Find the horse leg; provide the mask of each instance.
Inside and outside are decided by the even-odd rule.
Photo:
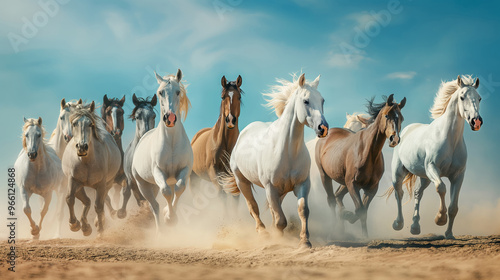
[[[81,220],[80,218],[81,224],[81,228],[84,236],[88,236],[92,233],[92,229],[89,223],[88,224],[87,216],[90,209],[91,203],[91,199],[87,196],[83,186],[78,189],[78,190],[75,194],[78,199],[83,203],[84,207],[82,213]]]
[[[402,203],[401,203],[404,192],[403,193],[402,184],[404,179],[408,172],[403,165],[397,153],[397,150],[395,150],[393,155],[392,166],[392,185],[394,189],[395,197],[397,202],[397,206],[398,212],[397,217],[393,223],[393,229],[398,231],[402,229],[404,225],[404,220],[402,212]]]
[[[360,219],[362,227],[363,235],[366,238],[368,238],[367,223],[367,212],[370,204],[372,200],[376,194],[378,190],[378,183],[369,188],[368,190],[364,191],[363,200],[363,208],[364,210],[362,211]]]
[[[57,214],[56,212],[57,218],[57,223],[56,234],[54,235],[54,239],[60,238],[61,234],[62,225],[64,217],[64,201],[65,193],[66,186],[62,183],[61,183],[58,190],[56,190],[57,200]],[[65,178],[62,182],[66,182]]]
[[[40,230],[38,226],[36,224],[31,215],[32,213],[31,208],[29,202],[31,195],[31,193],[28,193],[24,187],[25,186],[21,187],[21,191],[23,203],[23,210],[25,214],[28,218],[31,226],[31,233],[33,237],[33,239],[38,239]]]
[[[319,168],[320,178],[327,195],[327,200],[332,216],[332,224],[335,229],[337,223],[336,218],[336,199],[335,195],[333,191],[332,179],[326,174],[322,168]]]
[[[115,205],[119,205],[120,201],[120,197],[121,189],[123,188],[122,183],[124,182],[120,182],[120,184],[116,183],[114,183],[112,187],[113,187],[114,190],[113,195],[113,202]]]
[[[111,202],[111,197],[110,199],[109,194],[106,194],[105,201],[106,206],[107,206],[109,211],[112,218],[115,218],[117,215],[117,210],[114,209]]]
[[[167,204],[164,210],[164,222],[171,225],[175,225],[177,222],[177,217],[173,209],[173,205],[174,193],[173,188],[169,186],[166,182],[167,181],[167,177],[162,170],[157,167],[153,170],[153,176],[155,181],[167,202]]]
[[[274,224],[278,230],[281,236],[283,235],[283,231],[284,229],[287,225],[287,221],[282,209],[280,196],[278,192],[275,187],[270,184],[266,184],[265,188],[267,200],[272,211]]]
[[[49,191],[42,196],[43,198],[40,215],[39,230],[43,229],[42,228],[42,225],[44,218],[48,211],[49,206],[52,198],[52,191]]]
[[[251,186],[252,186],[251,182],[246,179],[237,169],[234,173],[236,183],[241,192],[245,198],[250,214],[254,219],[256,223],[256,230],[259,234],[266,235],[268,234],[263,223],[260,218],[260,214],[258,205],[256,201],[252,192]]]
[[[414,198],[415,204],[414,209],[413,224],[411,225],[410,232],[415,235],[417,235],[421,233],[420,226],[419,222],[420,220],[420,214],[419,212],[420,202],[422,198],[424,190],[427,188],[431,181],[429,179],[420,177],[420,182],[416,188],[414,192]]]
[[[177,177],[178,182],[177,180],[174,190],[174,198],[172,204],[173,210],[175,211],[179,202],[180,197],[183,193],[185,191],[188,179],[191,172],[191,168],[187,167],[186,167],[180,171]],[[175,213],[173,214],[177,217]]]
[[[80,222],[78,220],[75,215],[74,207],[76,194],[78,189],[83,187],[73,179],[69,179],[68,182],[68,189],[69,191],[67,195],[66,200],[69,210],[70,215],[69,222],[71,231],[75,232],[80,230],[81,226]]]
[[[447,221],[447,211],[445,201],[446,187],[440,177],[440,173],[435,165],[431,163],[427,165],[426,172],[428,177],[435,185],[438,193],[440,197],[440,205],[439,210],[435,218],[435,223],[440,226],[446,225]]]
[[[344,221],[347,215],[345,209],[345,205],[344,207],[343,200],[344,196],[348,193],[347,187],[344,185],[340,185],[336,191],[335,194],[336,203],[339,205],[339,216],[338,231],[341,237],[345,234],[345,230]]]
[[[156,227],[156,231],[157,239],[160,235],[160,229],[161,227],[159,219],[159,205],[157,201],[156,202],[156,197],[157,191],[154,190],[157,188],[155,185],[148,182],[139,177],[135,177],[136,181],[138,185],[138,187],[142,194],[148,202],[155,219]]]
[[[359,187],[355,186],[353,182],[349,182],[348,184],[347,182],[347,188],[350,195],[353,201],[355,208],[355,213],[354,217],[347,221],[351,222],[349,223],[353,223],[358,219],[364,217],[365,213],[365,211],[361,197]],[[363,237],[367,237],[364,230],[363,231]]]
[[[299,246],[308,248],[312,247],[312,246],[309,240],[308,221],[309,213],[308,200],[308,196],[310,189],[310,180],[308,176],[305,181],[298,185],[294,186],[294,193],[298,200],[298,212],[301,223],[300,241]]]
[[[122,193],[123,199],[122,204],[120,208],[117,213],[117,217],[120,219],[122,219],[126,217],[127,216],[126,209],[127,205],[131,195],[131,189],[132,181],[134,181],[127,178],[125,181],[125,185],[122,189]]]
[[[451,200],[450,202],[448,216],[449,214],[449,220],[447,229],[445,233],[445,237],[448,239],[454,239],[454,236],[452,231],[454,220],[458,211],[458,203],[459,193],[463,182],[464,176],[464,172],[463,172],[458,175],[450,179],[451,184],[450,189],[450,194]]]
[[[99,237],[103,233],[105,220],[104,209],[105,200],[110,197],[107,194],[109,189],[106,185],[105,183],[100,183],[95,186],[96,187],[96,191],[95,210],[97,215],[94,224],[96,226]]]

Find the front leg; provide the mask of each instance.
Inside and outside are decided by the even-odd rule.
[[[440,205],[439,210],[435,218],[435,223],[440,226],[446,225],[447,221],[447,210],[445,202],[446,187],[440,176],[440,172],[433,162],[426,164],[426,170],[427,176],[435,185],[438,193],[440,197]]]
[[[296,185],[294,188],[294,193],[298,200],[298,212],[301,223],[300,241],[299,246],[308,248],[312,247],[312,246],[309,240],[308,221],[309,213],[308,200],[308,196],[310,189],[310,180],[309,175],[306,180],[300,184]]]
[[[81,226],[81,225],[77,218],[76,217],[74,209],[75,199],[77,191],[81,188],[83,188],[81,184],[73,179],[69,177],[68,184],[68,193],[66,199],[67,204],[69,208],[69,212],[70,216],[69,221],[71,231],[75,232],[80,230]]]
[[[463,172],[454,177],[450,178],[451,185],[450,188],[450,194],[451,200],[450,202],[448,216],[449,214],[449,220],[447,229],[445,233],[445,237],[448,239],[453,239],[455,238],[452,231],[453,226],[455,217],[458,212],[458,201],[459,195],[463,181],[465,172],[464,170]]]
[[[158,186],[161,192],[167,201],[167,205],[164,209],[164,219],[165,223],[173,225],[177,224],[177,218],[173,209],[173,202],[174,194],[171,187],[166,182],[168,178],[164,171],[157,166],[153,169],[153,174],[155,182]]]
[[[175,210],[180,198],[180,197],[185,190],[187,183],[192,171],[190,166],[186,166],[179,172],[176,178],[177,180],[174,192],[173,207]]]
[[[38,239],[40,230],[33,219],[32,220],[31,212],[32,214],[31,208],[29,202],[31,195],[31,193],[28,193],[24,186],[21,186],[21,191],[23,207],[23,210],[25,214],[28,218],[31,226],[31,233],[33,237],[33,239]]]
[[[95,210],[97,215],[95,221],[95,225],[97,229],[99,235],[103,235],[102,234],[104,230],[105,217],[104,210],[104,206],[107,200],[109,200],[108,191],[109,189],[105,182],[101,182],[95,185],[96,191]]]
[[[43,196],[43,200],[41,208],[41,216],[39,224],[39,230],[43,229],[42,228],[42,225],[44,218],[48,211],[49,206],[52,198],[52,191],[47,191]]]

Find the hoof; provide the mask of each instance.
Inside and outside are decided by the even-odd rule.
[[[401,230],[402,229],[404,225],[404,221],[398,222],[400,221],[395,220],[393,223],[393,229],[397,231]]]
[[[413,223],[410,229],[411,234],[415,235],[419,235],[421,232],[420,225],[418,223],[414,223],[414,225]]]
[[[342,216],[343,219],[348,221],[348,222],[352,224],[356,222],[358,218],[357,215],[350,211],[343,211]]]
[[[436,225],[437,225],[441,226],[446,225],[447,221],[447,217],[446,213],[444,214],[438,213],[435,218],[435,221]]]
[[[126,210],[120,210],[122,209],[118,210],[117,215],[118,218],[120,219],[124,219],[127,215],[127,214]]]
[[[270,238],[270,236],[269,232],[265,229],[257,229],[257,231],[260,237],[268,239],[266,238]]]
[[[451,231],[450,232],[446,231],[445,233],[445,237],[446,239],[450,239],[452,240],[456,239]]]
[[[312,245],[309,240],[305,240],[307,241],[301,241],[299,244],[299,248],[302,249],[308,249],[312,248]]]
[[[34,235],[32,235],[32,240],[39,240],[40,236],[39,232],[38,234]]]
[[[91,224],[83,224],[82,227],[82,231],[84,236],[88,236],[91,235],[92,231],[92,229],[90,225]]]
[[[117,210],[112,210],[111,212],[110,210],[110,215],[112,219],[116,219],[117,217]]]
[[[80,230],[81,229],[81,225],[79,221],[78,220],[74,223],[70,223],[70,230],[74,232],[76,232]]]
[[[177,216],[175,215],[171,216],[167,214],[165,214],[164,219],[165,223],[169,226],[173,226],[177,225],[178,221]]]
[[[33,236],[37,236],[38,235],[39,237],[40,230],[39,226],[34,226],[36,227],[31,229],[31,233]]]

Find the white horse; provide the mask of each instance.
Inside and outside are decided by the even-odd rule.
[[[304,126],[306,125],[315,130],[318,137],[325,137],[328,132],[328,125],[323,115],[323,98],[317,89],[319,82],[319,75],[312,83],[306,83],[304,73],[298,79],[294,78],[293,82],[278,80],[281,85],[272,86],[272,92],[268,94],[268,107],[273,107],[279,119],[271,123],[254,122],[247,126],[240,134],[230,158],[229,175],[221,175],[220,180],[226,191],[235,194],[242,193],[246,200],[250,213],[256,221],[256,228],[259,233],[267,234],[265,227],[259,216],[259,209],[252,192],[252,184],[257,185],[264,188],[273,218],[274,224],[282,235],[287,222],[280,204],[288,192],[293,191],[298,199],[298,212],[302,225],[300,235],[300,245],[310,247],[308,224],[309,209],[308,204],[308,195],[310,188],[309,170],[311,162],[304,141]]]
[[[418,176],[420,180],[414,192],[415,198],[415,210],[411,230],[411,234],[420,234],[420,222],[419,207],[423,192],[431,182],[435,185],[441,199],[439,211],[435,218],[435,223],[442,226],[447,223],[445,200],[446,187],[441,178],[446,176],[450,181],[451,200],[448,213],[449,219],[445,237],[449,239],[454,239],[452,229],[455,217],[458,211],[458,199],[466,168],[467,152],[463,136],[465,120],[473,131],[478,131],[483,123],[482,119],[479,113],[479,105],[481,98],[476,90],[479,85],[479,78],[474,81],[471,76],[458,76],[457,80],[442,83],[434,101],[431,111],[434,121],[429,124],[411,124],[404,129],[401,135],[401,141],[394,151],[392,163],[392,181],[398,208],[398,215],[393,224],[394,230],[401,230],[404,224],[401,201],[403,195],[402,184],[407,182],[408,192],[412,194],[414,185]],[[388,192],[388,196],[393,191],[392,187]]]
[[[16,173],[16,181],[21,191],[24,212],[30,221],[31,229],[31,233],[34,240],[39,238],[43,220],[48,210],[52,197],[52,191],[59,193],[64,177],[61,167],[61,162],[53,148],[47,145],[44,139],[45,131],[42,125],[42,118],[37,119],[24,119],[23,134],[23,147],[14,165]],[[38,226],[31,217],[31,208],[29,202],[30,198],[33,193],[37,194],[43,198],[40,221]]]
[[[185,88],[181,81],[182,73],[179,68],[176,74],[162,77],[155,73],[159,86],[157,94],[160,104],[162,118],[157,127],[147,132],[140,140],[136,147],[132,164],[132,173],[142,194],[148,201],[155,218],[157,237],[160,233],[159,206],[156,198],[158,187],[167,201],[167,205],[164,210],[164,222],[174,225],[177,221],[175,210],[180,197],[184,191],[193,166],[193,152],[182,122],[178,120],[178,116],[186,117],[190,104]]]
[[[126,184],[122,191],[123,200],[121,208],[118,212],[118,218],[126,218],[126,208],[132,190],[139,206],[141,206],[141,202],[145,200],[139,190],[136,182],[132,174],[132,162],[136,147],[143,135],[150,130],[154,128],[156,115],[154,109],[157,103],[157,96],[153,95],[152,99],[137,98],[135,94],[133,94],[133,103],[135,106],[129,118],[136,122],[136,132],[134,138],[127,148],[124,157],[124,170],[126,177]]]
[[[84,190],[85,186],[96,189],[96,195],[95,210],[97,214],[95,224],[99,234],[102,234],[104,227],[104,204],[109,190],[121,164],[121,156],[117,145],[112,136],[105,129],[102,121],[95,113],[95,104],[92,100],[91,106],[86,106],[80,105],[71,113],[70,118],[74,136],[69,142],[63,155],[62,164],[63,172],[68,178],[68,191],[67,202],[70,213],[70,229],[77,232],[81,228],[85,237],[92,233],[92,229],[87,220],[88,212],[90,208],[91,202]],[[79,199],[84,205],[83,213],[81,219],[81,224],[76,218],[74,210],[75,197]]]

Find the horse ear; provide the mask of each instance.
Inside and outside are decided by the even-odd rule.
[[[227,83],[227,81],[225,76],[226,75],[222,76],[221,81],[221,85],[224,89],[226,87]]]
[[[300,77],[299,76],[299,80],[298,83],[299,81],[299,86],[302,87],[304,86],[305,82],[305,73],[302,73]]]
[[[365,125],[369,125],[369,123],[370,125],[369,120],[364,118],[359,115],[356,116],[356,117],[358,121]]]
[[[318,85],[319,85],[320,77],[322,75],[318,75],[316,79],[311,83],[311,86],[316,89],[317,89]]]
[[[157,94],[153,95],[153,97],[150,103],[153,107],[155,107],[157,103],[157,95],[155,95]]]
[[[176,78],[177,82],[180,82],[182,78],[182,71],[179,69],[178,69],[176,74]]]
[[[60,106],[61,104],[61,110],[65,108],[66,104],[65,98],[64,97],[61,101]]]
[[[240,75],[239,75],[236,81],[236,84],[238,88],[241,87],[242,83],[242,79]]]
[[[81,98],[80,98],[77,103],[77,104],[81,105],[83,102]]]
[[[478,88],[479,84],[479,78],[476,78],[475,83],[474,81],[473,86],[476,90]]]
[[[124,104],[126,99],[125,94],[119,102],[119,103],[122,108]]]
[[[157,71],[153,72],[155,73],[155,76],[157,80],[158,84],[162,84],[160,83],[163,82],[163,78],[159,75],[155,72]]]
[[[90,105],[90,112],[94,112],[95,108],[95,103],[93,100]]]
[[[346,119],[349,120],[350,118],[350,114],[346,112]]]
[[[134,105],[137,106],[139,102],[139,101],[136,96],[134,92],[132,99]]]
[[[38,119],[38,125],[42,125],[42,119],[40,116]]]
[[[107,96],[107,94],[105,94],[103,98],[103,104],[106,106],[108,106],[109,102],[109,100]]]
[[[402,98],[404,99],[399,103],[399,108],[401,111],[402,107],[403,109],[406,103],[406,97]]]
[[[23,115],[23,119],[24,123],[28,122],[28,121]]]
[[[392,106],[393,104],[394,94],[391,94],[387,99],[386,103],[388,107],[389,106]]]
[[[463,84],[462,80],[459,74],[457,78],[457,83],[460,88],[461,86],[462,88]]]

